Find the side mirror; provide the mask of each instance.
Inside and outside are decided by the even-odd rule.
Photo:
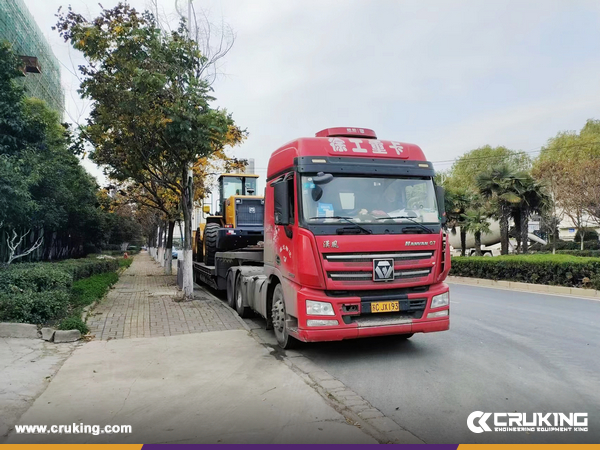
[[[447,221],[445,206],[445,192],[444,188],[440,186],[436,186],[436,197],[438,206],[438,210],[439,212],[442,225],[446,223]]]
[[[333,179],[333,175],[329,173],[319,172],[317,175],[312,177],[312,180],[315,185],[323,185],[328,183],[332,181]]]
[[[275,225],[289,225],[289,200],[288,185],[287,181],[282,181],[274,184],[274,221]]]

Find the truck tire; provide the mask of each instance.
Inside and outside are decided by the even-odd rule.
[[[244,306],[243,301],[242,278],[242,276],[238,276],[235,285],[235,308],[237,312],[240,317],[245,318],[249,317],[251,312],[250,308]]]
[[[287,316],[285,308],[285,303],[281,284],[278,284],[275,288],[273,293],[272,308],[272,317],[273,327],[278,344],[281,348],[286,349],[294,348],[298,344],[297,340],[289,335],[287,328]]]
[[[235,276],[233,271],[229,270],[227,274],[226,280],[227,298],[227,302],[230,307],[235,310],[236,308],[236,291],[235,293],[236,283]]]
[[[218,232],[220,228],[219,224],[213,223],[208,223],[205,228],[203,233],[204,249],[204,263],[208,266],[215,266],[215,255],[217,251],[217,242]]]

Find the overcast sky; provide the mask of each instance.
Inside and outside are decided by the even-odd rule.
[[[580,129],[588,118],[600,118],[600,3],[596,0],[485,1],[325,0],[193,0],[196,10],[204,9],[215,22],[225,20],[234,30],[238,39],[223,63],[223,75],[214,85],[217,104],[232,112],[237,123],[249,130],[249,139],[234,151],[236,157],[255,158],[257,171],[264,178],[269,155],[282,144],[299,136],[311,136],[320,129],[337,126],[373,128],[380,138],[419,144],[438,170],[448,168],[452,160],[466,151],[487,144],[529,151],[532,155],[558,131]],[[24,0],[61,60],[69,120],[84,120],[85,104],[77,98],[78,79],[70,72],[82,59],[51,30],[57,8],[70,2],[61,0]],[[96,1],[72,0],[73,10],[91,15],[100,11]],[[158,0],[162,12],[173,13],[176,0]],[[149,6],[147,0],[136,0],[128,2],[140,10]],[[104,7],[113,7],[117,1],[101,0]]]

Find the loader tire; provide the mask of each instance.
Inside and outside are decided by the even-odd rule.
[[[217,245],[218,232],[220,228],[219,224],[210,223],[205,226],[203,238],[204,242],[204,263],[208,266],[215,266],[215,255],[218,250]]]

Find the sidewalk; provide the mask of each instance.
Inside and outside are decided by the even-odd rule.
[[[97,339],[76,349],[56,375],[46,390],[20,419],[18,424],[53,425],[132,425],[132,434],[59,434],[17,435],[13,430],[5,443],[297,443],[326,443],[349,444],[378,442],[340,414],[298,374],[250,335],[234,312],[218,300],[198,292],[200,299],[189,302],[174,302],[174,277],[162,275],[162,269],[143,252],[134,261],[106,300],[98,306],[92,324]]]
[[[144,337],[170,336],[200,332],[245,329],[236,314],[222,302],[215,300],[212,296],[202,295],[201,291],[196,294],[196,299],[192,301],[178,302],[172,300],[177,296],[176,275],[164,275],[163,268],[150,257],[146,251],[134,257],[132,265],[121,277],[114,289],[110,291],[106,299],[96,307],[88,321],[91,332],[98,339],[110,339]]]

